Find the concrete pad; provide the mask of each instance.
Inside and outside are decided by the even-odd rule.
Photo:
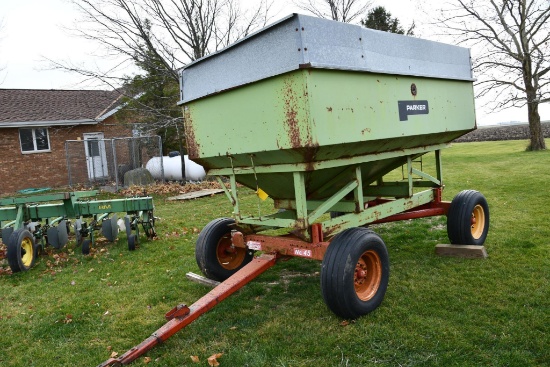
[[[466,245],[437,244],[435,247],[435,252],[437,255],[444,256],[458,257],[467,258],[487,258],[488,255],[484,246]]]

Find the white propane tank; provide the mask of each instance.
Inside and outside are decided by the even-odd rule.
[[[146,164],[146,168],[155,179],[162,179],[161,160],[163,165],[165,180],[182,180],[181,155],[170,157],[171,156],[155,157],[151,158]],[[196,181],[202,180],[206,175],[204,168],[200,165],[188,159],[187,155],[184,156],[185,162],[185,180]]]

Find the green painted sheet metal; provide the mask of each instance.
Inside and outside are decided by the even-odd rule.
[[[69,200],[67,199],[77,200],[83,198],[88,198],[93,197],[97,195],[98,191],[92,190],[94,191],[88,191],[66,192],[49,194],[28,196],[16,197],[12,197],[8,198],[0,199],[0,206],[4,206],[22,204],[38,203],[45,202],[54,201]]]
[[[189,156],[209,168],[231,167],[226,155],[233,155],[233,166],[250,166],[249,154],[253,154],[257,165],[309,162],[448,142],[475,128],[475,121],[472,84],[469,82],[317,69],[304,69],[257,82],[249,85],[192,102],[184,106]],[[408,116],[408,121],[399,121],[398,101],[427,100],[429,104],[429,114]],[[411,84],[416,84],[417,96],[411,94]]]
[[[133,212],[153,210],[153,199],[150,197],[142,197],[138,198],[115,199],[111,200],[102,200],[82,202],[78,202],[76,205],[76,210],[78,214],[84,216],[102,213],[129,212]]]
[[[86,192],[82,193],[64,193],[52,195],[45,195],[33,198],[11,198],[3,199],[2,205],[7,205],[14,202],[17,206],[5,206],[0,208],[0,221],[16,220],[19,226],[23,221],[37,221],[48,218],[59,217],[64,217],[73,218],[81,216],[90,216],[103,213],[130,212],[150,211],[154,209],[153,199],[150,197],[145,197],[105,200],[97,200],[81,201],[76,199],[95,196],[96,192]],[[44,203],[47,201],[57,201],[62,199],[62,203]]]
[[[342,187],[334,184],[326,188],[327,183],[347,170],[346,166],[360,164],[364,189],[385,174],[407,162],[407,155],[420,155],[439,148],[476,127],[472,83],[464,81],[322,69],[302,69],[260,81],[241,87],[190,102],[184,106],[184,112],[189,155],[213,174],[229,174],[235,171],[237,181],[255,190],[256,184],[275,199],[292,199],[294,195],[292,171],[305,171],[306,194],[309,199],[329,198]],[[400,118],[399,101],[428,101],[428,114],[408,115],[406,120]],[[250,165],[252,154],[256,175]],[[324,193],[318,190],[325,187]]]

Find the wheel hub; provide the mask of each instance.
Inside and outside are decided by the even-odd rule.
[[[375,251],[369,250],[362,254],[356,265],[354,276],[354,285],[357,296],[364,301],[370,300],[376,293],[381,282],[382,274],[382,269],[380,257]]]
[[[471,232],[474,239],[479,239],[482,235],[484,231],[485,221],[485,212],[482,206],[478,204],[474,208],[472,212],[471,219]]]
[[[366,278],[366,274],[367,274],[365,270],[364,270],[359,266],[358,270],[357,268],[356,270],[355,279],[356,283],[357,281],[362,282]]]
[[[32,262],[34,254],[33,253],[33,243],[31,239],[29,238],[25,238],[21,243],[21,259],[23,263],[26,267],[30,266]]]
[[[246,254],[246,249],[242,248],[238,248],[234,246],[229,235],[222,237],[218,243],[217,252],[217,257],[219,264],[223,267],[228,270],[232,270],[238,268],[242,263]]]

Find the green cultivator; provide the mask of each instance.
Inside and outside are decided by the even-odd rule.
[[[77,243],[82,249],[82,254],[88,254],[95,243],[99,230],[109,242],[114,242],[119,232],[119,227],[126,230],[128,246],[129,250],[134,250],[139,240],[139,226],[141,225],[148,238],[155,237],[153,209],[153,199],[149,197],[132,198],[109,200],[92,200],[97,195],[97,191],[83,191],[0,199],[0,223],[2,240],[7,247],[7,256],[9,265],[13,272],[26,271],[32,267],[36,259],[36,255],[48,245],[58,249],[63,248],[68,242],[68,237],[72,222]],[[124,219],[119,221],[117,213],[125,213]]]

